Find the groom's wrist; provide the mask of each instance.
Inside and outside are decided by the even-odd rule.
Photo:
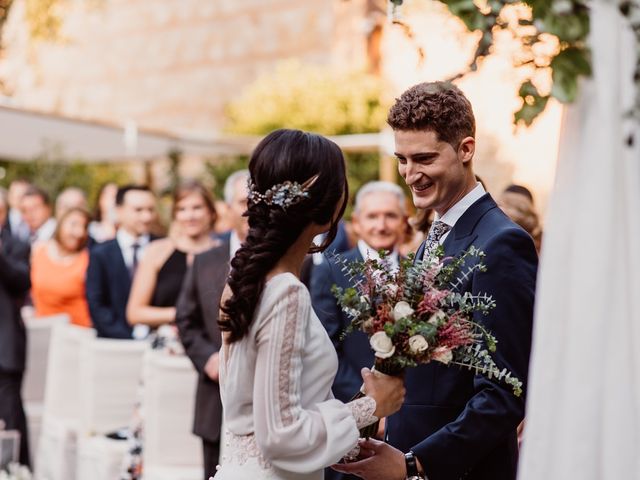
[[[421,464],[419,460],[412,451],[410,451],[405,454],[406,479],[411,480],[416,480],[425,478],[423,474],[424,471]]]

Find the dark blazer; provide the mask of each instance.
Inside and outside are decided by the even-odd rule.
[[[222,341],[218,323],[220,301],[226,282],[229,270],[230,255],[228,242],[196,256],[192,265],[188,271],[177,303],[176,322],[186,352],[199,374],[196,396],[195,414],[193,432],[204,439],[213,442],[219,441],[222,412],[222,408],[218,383],[210,379],[204,372],[205,365],[211,355],[219,351]]]
[[[514,397],[509,386],[466,371],[433,362],[407,371],[405,403],[399,412],[387,420],[386,441],[404,452],[412,450],[420,460],[430,480],[515,480],[518,458],[517,427],[524,417],[525,397]],[[485,325],[498,339],[497,352],[492,356],[499,367],[508,369],[526,384],[531,343],[533,310],[537,267],[537,254],[531,237],[502,212],[487,193],[472,205],[457,222],[443,243],[446,256],[456,256],[473,245],[485,253],[486,272],[476,272],[464,282],[461,291],[474,294],[487,293],[496,300],[497,306],[487,317],[477,313],[475,320]],[[421,259],[424,252],[424,243],[415,256]]]
[[[335,260],[326,256],[321,264],[314,266],[311,275],[310,293],[314,310],[325,327],[338,353],[339,365],[332,389],[335,397],[344,402],[349,401],[359,390],[362,384],[362,378],[360,372],[363,367],[371,367],[374,362],[374,354],[369,344],[367,336],[362,332],[353,332],[342,340],[342,335],[350,323],[349,317],[343,313],[331,291],[334,284],[342,288],[353,287]],[[357,247],[341,255],[345,259],[350,262],[364,260]]]
[[[24,324],[21,317],[20,310],[23,305],[25,297],[30,288],[30,274],[29,263],[30,249],[29,245],[12,237],[10,231],[2,229],[0,233],[0,370],[5,372],[20,373],[24,371],[26,355],[26,333]]]
[[[99,337],[119,339],[131,339],[133,329],[126,320],[126,309],[132,282],[120,248],[116,238],[103,243],[95,245],[90,251],[90,258],[86,278],[86,294],[93,325]]]

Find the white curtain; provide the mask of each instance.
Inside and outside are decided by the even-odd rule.
[[[556,182],[550,203],[539,276],[526,427],[518,480],[615,480],[640,479],[640,127],[624,116],[635,96],[632,80],[636,46],[625,19],[620,16],[615,5],[597,0],[592,5],[590,41],[593,53],[594,77],[581,85],[581,96],[576,104],[565,110]],[[625,140],[634,133],[635,145],[628,147]]]

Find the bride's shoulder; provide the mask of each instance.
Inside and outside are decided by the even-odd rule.
[[[310,302],[310,295],[305,285],[294,274],[288,273],[280,273],[267,280],[263,292],[261,305],[269,310],[276,303],[284,301],[288,303],[303,303]]]

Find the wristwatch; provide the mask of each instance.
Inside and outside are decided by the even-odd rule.
[[[421,476],[418,471],[417,463],[415,455],[412,451],[405,454],[405,462],[407,474],[406,480],[426,480],[425,477]]]

